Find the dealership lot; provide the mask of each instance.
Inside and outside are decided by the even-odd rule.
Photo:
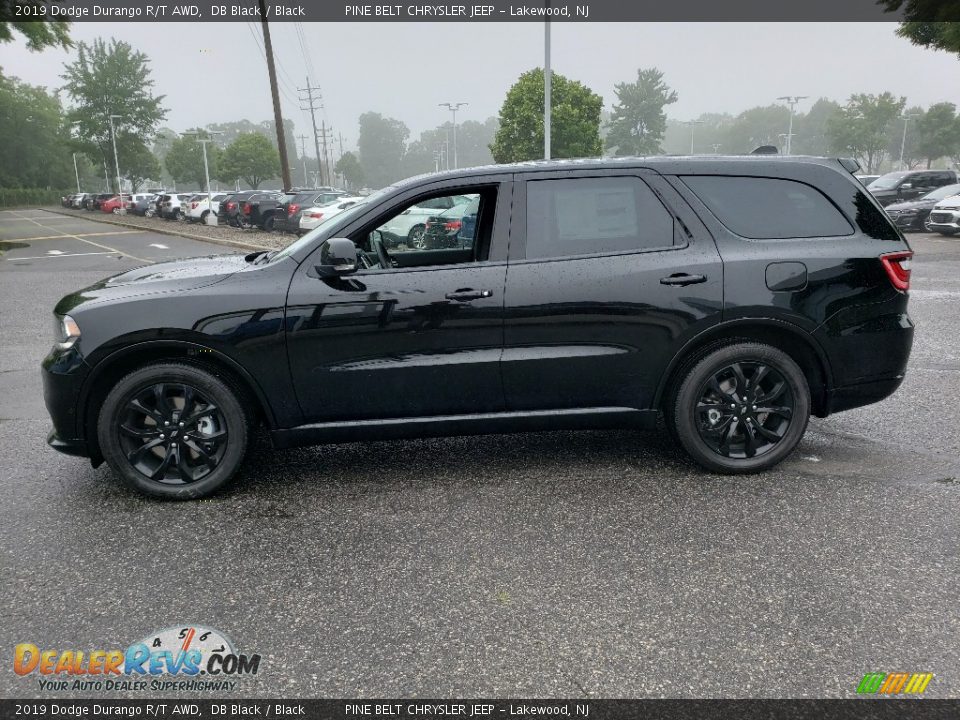
[[[0,528],[2,622],[0,640],[7,662],[20,641],[58,649],[120,649],[158,629],[191,622],[222,630],[244,652],[263,655],[259,676],[239,679],[234,695],[552,697],[709,696],[849,696],[866,671],[934,672],[927,696],[956,696],[960,687],[960,629],[955,608],[960,569],[956,543],[960,514],[960,242],[933,236],[910,236],[916,252],[911,309],[918,331],[907,381],[889,401],[813,422],[798,453],[772,473],[736,478],[707,475],[695,467],[659,433],[577,432],[342,445],[274,452],[261,443],[232,489],[206,502],[157,504],[118,487],[107,470],[48,450],[38,364],[52,342],[50,311],[59,296],[144,262],[225,252],[224,247],[34,210],[0,213]],[[2,695],[47,697],[32,679],[0,671]]]

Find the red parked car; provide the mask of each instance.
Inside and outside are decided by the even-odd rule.
[[[100,210],[105,213],[110,213],[119,214],[121,206],[120,197],[117,195],[101,202],[100,206]]]

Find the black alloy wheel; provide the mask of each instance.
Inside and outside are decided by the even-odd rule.
[[[771,468],[789,455],[803,438],[809,418],[811,405],[808,381],[798,364],[783,351],[775,347],[747,340],[727,340],[708,348],[690,359],[681,369],[665,404],[667,427],[693,459],[708,470],[724,473],[749,473]]]
[[[155,481],[168,484],[183,484],[196,482],[215,470],[223,457],[229,438],[226,422],[221,411],[199,390],[189,385],[160,382],[149,386],[136,393],[127,403],[119,425],[120,443],[128,461],[134,470]]]
[[[753,458],[771,451],[784,437],[794,416],[794,403],[789,387],[783,376],[769,365],[758,362],[737,362],[717,370],[702,386],[696,407],[698,431],[703,442],[720,455],[727,458]]]

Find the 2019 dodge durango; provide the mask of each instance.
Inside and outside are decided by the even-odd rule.
[[[62,452],[107,462],[118,478],[147,495],[182,499],[206,496],[224,485],[240,468],[256,425],[264,423],[276,448],[316,443],[564,428],[653,427],[660,419],[695,461],[711,472],[744,473],[769,469],[789,455],[801,440],[811,414],[821,416],[880,401],[901,385],[911,348],[914,328],[907,312],[911,251],[902,234],[853,175],[856,163],[829,159],[756,156],[553,161],[458,170],[411,179],[381,190],[280,251],[218,256],[156,264],[125,272],[63,298],[53,310],[57,341],[42,366],[45,400],[54,424],[48,442]],[[456,195],[476,199],[476,218],[454,246],[435,249],[385,243],[382,229],[413,205]]]

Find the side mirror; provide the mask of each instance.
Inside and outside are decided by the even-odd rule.
[[[906,183],[901,184],[900,189],[903,190],[908,190],[913,188],[913,184],[908,182]]]
[[[357,270],[358,261],[357,248],[351,240],[344,238],[331,238],[326,242],[321,251],[321,264],[316,267],[317,272],[323,277],[340,276],[350,274]]]

